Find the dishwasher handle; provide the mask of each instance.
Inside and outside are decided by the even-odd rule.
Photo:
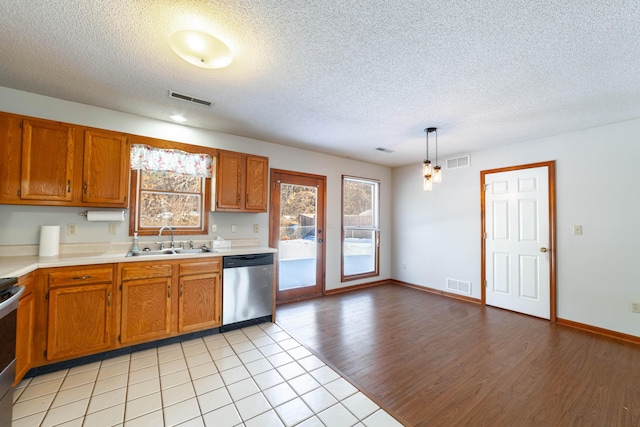
[[[226,269],[233,268],[250,267],[257,266],[272,265],[274,261],[273,253],[267,253],[265,254],[251,254],[247,255],[227,256],[223,257],[223,268]]]

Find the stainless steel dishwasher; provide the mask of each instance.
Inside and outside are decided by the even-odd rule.
[[[263,318],[273,316],[274,279],[273,272],[274,257],[272,253],[259,254],[232,256],[223,256],[223,329],[228,325],[255,320],[272,320]]]

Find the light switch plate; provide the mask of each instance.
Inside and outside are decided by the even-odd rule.
[[[582,225],[573,225],[573,235],[581,235],[583,234]]]

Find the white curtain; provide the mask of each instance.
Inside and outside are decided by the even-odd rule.
[[[131,148],[130,162],[132,170],[159,171],[167,171],[181,174],[208,178],[212,178],[212,156],[202,153],[188,153],[183,151],[172,149],[166,149],[140,144],[133,144]]]

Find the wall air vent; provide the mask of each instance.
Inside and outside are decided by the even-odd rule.
[[[180,100],[205,106],[209,108],[212,104],[212,102],[193,97],[193,96],[178,93],[173,91],[169,91],[169,96],[174,99]]]
[[[386,153],[392,153],[395,151],[382,147],[377,147],[375,150]]]
[[[466,155],[458,157],[447,159],[446,162],[446,168],[449,169],[454,169],[458,168],[469,167],[470,165],[470,155]]]
[[[447,278],[446,281],[446,287],[447,291],[450,291],[467,295],[471,295],[471,282]]]

